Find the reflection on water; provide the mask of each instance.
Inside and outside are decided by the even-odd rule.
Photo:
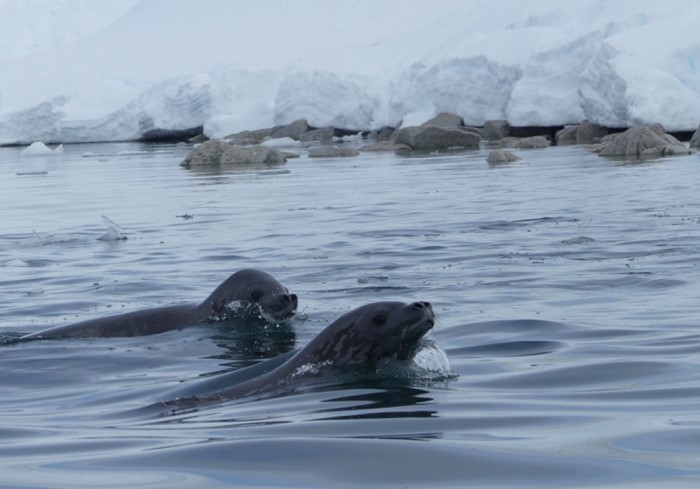
[[[240,486],[283,487],[434,486],[453,487],[697,487],[700,480],[697,446],[700,441],[700,337],[697,302],[699,272],[700,172],[696,155],[633,165],[604,160],[575,146],[523,151],[518,163],[489,168],[484,151],[418,156],[367,153],[350,160],[295,159],[280,167],[197,172],[178,167],[189,149],[178,145],[69,145],[62,156],[28,162],[13,148],[0,148],[0,205],[4,211],[0,242],[0,300],[4,306],[0,334],[0,465],[4,485],[50,487],[223,487]],[[274,396],[217,403],[166,417],[142,409],[152,403],[260,373],[261,362],[291,354],[344,312],[375,300],[431,301],[438,322],[431,336],[447,354],[452,375],[433,375],[446,365],[440,354],[426,355],[427,365],[333,375],[305,383]],[[16,342],[20,334],[65,323],[159,305],[198,301],[234,270],[259,267],[278,277],[300,296],[300,314],[288,323],[269,327],[248,323],[209,324],[149,337]],[[129,239],[104,243],[102,214],[118,224]]]

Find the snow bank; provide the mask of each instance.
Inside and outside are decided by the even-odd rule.
[[[153,129],[183,129],[202,126],[209,137],[221,137],[246,129],[254,129],[306,118],[313,127],[330,125],[350,129],[374,129],[406,119],[418,123],[444,111],[459,114],[468,124],[479,125],[490,119],[507,119],[512,126],[562,125],[586,119],[603,126],[622,127],[659,121],[669,130],[693,130],[700,122],[700,4],[691,0],[617,0],[582,0],[563,4],[560,0],[443,0],[429,8],[415,0],[351,0],[340,3],[321,0],[270,0],[242,2],[211,0],[195,5],[184,0],[143,0],[122,16],[108,9],[109,2],[88,2],[96,18],[116,20],[90,34],[81,33],[74,42],[52,41],[53,48],[37,54],[0,61],[0,144],[46,141],[109,141],[134,139]],[[13,18],[18,29],[33,26],[42,40],[67,22],[67,11],[78,15],[85,3],[78,0],[3,1],[14,5]],[[51,26],[36,22],[37,4],[55,13],[60,4],[64,9]],[[37,51],[28,42],[11,47],[14,53]],[[8,52],[8,36],[0,35],[0,53]],[[104,15],[98,16],[96,5],[103,5]]]

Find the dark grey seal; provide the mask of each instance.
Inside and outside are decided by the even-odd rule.
[[[434,325],[434,315],[430,302],[416,302],[409,304],[401,302],[378,302],[362,306],[342,316],[328,326],[303,348],[291,356],[286,354],[258,365],[205,381],[197,388],[187,388],[180,391],[180,398],[155,404],[149,407],[159,409],[168,408],[175,411],[195,407],[202,403],[227,400],[264,393],[287,386],[307,377],[321,375],[331,369],[341,369],[374,366],[383,360],[410,358],[418,347],[421,339]],[[248,372],[260,373],[252,379]],[[223,386],[227,380],[235,385]]]
[[[291,318],[296,312],[298,305],[298,298],[272,276],[262,271],[253,269],[244,269],[233,274],[213,291],[211,295],[200,304],[186,304],[165,306],[137,311],[55,327],[22,336],[20,339],[52,338],[61,337],[127,337],[156,334],[193,325],[205,320],[221,320],[253,313],[261,315],[265,320],[272,322],[281,321]]]

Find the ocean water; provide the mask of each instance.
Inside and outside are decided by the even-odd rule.
[[[414,487],[695,488],[700,480],[700,156],[631,163],[598,158],[579,146],[520,151],[520,162],[489,167],[484,150],[433,155],[364,154],[352,159],[293,159],[283,166],[232,171],[192,171],[178,166],[190,148],[170,145],[102,144],[69,146],[61,156],[21,157],[17,148],[0,148],[0,344],[0,486],[37,488],[150,487]],[[129,415],[173,391],[209,376],[255,364],[302,346],[334,319],[357,306],[376,300],[431,301],[438,321],[430,336],[449,358],[449,371],[438,375],[391,375],[352,380],[333,378],[274,396],[221,402],[177,414]],[[205,325],[142,338],[15,341],[20,334],[79,320],[172,303],[201,301],[232,272],[252,266],[268,271],[300,297],[300,315],[289,324],[240,330],[230,324]],[[119,224],[128,240],[99,240],[107,231],[102,215]]]

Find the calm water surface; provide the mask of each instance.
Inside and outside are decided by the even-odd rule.
[[[67,147],[63,156],[27,158],[14,148],[0,149],[0,303],[0,474],[2,487],[428,487],[549,487],[654,488],[697,487],[700,483],[700,156],[690,156],[631,165],[599,158],[576,146],[524,151],[516,164],[489,167],[485,150],[423,157],[364,154],[355,159],[295,159],[280,167],[233,172],[193,171],[178,167],[189,147],[102,144]],[[206,375],[238,369],[303,345],[335,318],[355,307],[374,300],[431,301],[439,321],[432,335],[449,357],[453,376],[390,376],[351,382],[335,379],[272,398],[229,401],[174,416],[139,417],[124,415]],[[300,296],[300,315],[288,325],[241,333],[229,325],[204,325],[151,337],[13,342],[19,334],[78,320],[171,303],[201,301],[233,271],[246,267],[264,268]],[[120,224],[129,239],[122,241],[98,241],[106,231],[101,214]]]

